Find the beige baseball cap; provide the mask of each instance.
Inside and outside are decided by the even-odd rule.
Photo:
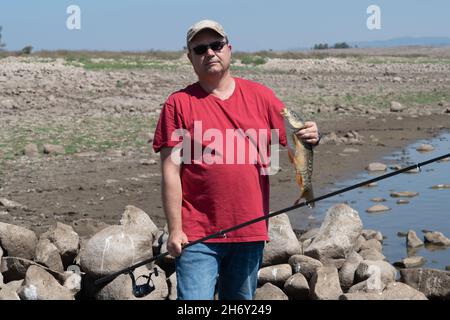
[[[192,39],[201,31],[205,29],[210,29],[216,32],[220,35],[227,39],[228,39],[227,35],[224,30],[222,26],[217,22],[212,20],[201,20],[192,25],[189,29],[187,33],[187,45],[189,48],[189,44]]]

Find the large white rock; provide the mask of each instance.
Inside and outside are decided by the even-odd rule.
[[[282,287],[286,281],[292,274],[292,270],[290,264],[278,264],[280,265],[275,265],[261,268],[258,272],[258,284],[262,285],[269,282],[279,287]]]
[[[158,232],[158,228],[151,219],[147,213],[140,209],[131,205],[125,206],[125,210],[122,216],[120,222],[121,225],[127,228],[135,228],[139,230],[139,232],[147,232],[153,235],[153,238],[155,238]]]
[[[418,268],[414,268],[410,269],[401,269],[400,271],[401,277],[400,281],[410,286],[423,293],[427,298],[432,299],[450,299],[450,271],[446,271],[434,269]]]
[[[22,287],[19,291],[20,298],[24,300],[74,300],[74,294],[68,289],[63,286],[50,274],[42,268],[35,265],[33,265],[28,268]]]
[[[35,262],[39,263],[49,268],[59,272],[64,272],[64,269],[60,255],[57,247],[47,239],[43,239],[41,238],[38,243],[36,249],[36,253]]]
[[[316,300],[338,300],[340,296],[343,292],[340,286],[338,271],[335,267],[322,267],[317,269],[317,271],[312,278],[310,284],[311,297]]]
[[[288,296],[278,287],[270,283],[266,283],[261,287],[256,289],[255,295],[254,296],[254,300],[288,300]]]
[[[300,273],[304,275],[307,280],[309,281],[316,272],[317,269],[323,266],[323,265],[320,261],[310,257],[303,255],[294,255],[289,258],[288,262],[290,265],[292,269],[294,274],[296,273]]]
[[[363,261],[363,259],[358,253],[354,252],[350,253],[343,265],[340,269],[339,272],[339,278],[342,290],[346,290],[348,289],[353,285],[354,281],[355,272],[359,264],[359,263]]]
[[[81,269],[93,278],[97,278],[111,274],[139,262],[152,257],[152,233],[146,233],[138,232],[133,228],[129,229],[123,226],[113,225],[102,230],[89,239],[85,246],[81,249],[80,256],[80,263]]]
[[[355,273],[355,281],[357,282],[364,281],[373,275],[374,286],[377,286],[377,282],[381,285],[385,285],[396,280],[397,270],[390,264],[388,262],[379,260],[375,261],[367,260],[363,260],[358,266]]]
[[[73,264],[74,260],[78,253],[80,245],[80,239],[78,235],[71,226],[58,222],[54,225],[47,231],[40,236],[40,240],[47,239],[56,246],[61,257],[62,262],[64,267]]]
[[[321,226],[318,234],[307,248],[304,248],[304,254],[324,262],[328,259],[335,259],[344,258],[353,250],[362,231],[362,223],[356,210],[345,204],[339,204],[333,206],[328,210],[325,218]]]
[[[18,257],[31,260],[34,259],[37,242],[37,238],[34,232],[28,229],[18,226],[1,222],[0,223],[0,246],[8,252],[8,256]]]
[[[308,298],[310,294],[310,290],[309,285],[305,277],[300,273],[296,273],[287,279],[284,285],[284,292],[290,297],[296,300],[301,300],[308,299]]]
[[[262,266],[265,266],[277,264],[287,263],[290,256],[302,253],[302,248],[293,230],[287,214],[280,214],[269,219],[269,233],[270,241],[265,246]]]

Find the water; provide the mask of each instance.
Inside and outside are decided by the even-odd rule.
[[[450,189],[431,189],[431,187],[440,184],[450,184],[450,161],[444,161],[424,166],[419,173],[404,173],[378,182],[376,187],[362,187],[317,203],[314,209],[300,209],[303,214],[308,211],[315,220],[318,227],[322,222],[328,209],[336,203],[347,203],[359,213],[364,229],[372,229],[380,231],[385,238],[383,244],[383,253],[391,264],[410,255],[422,256],[427,260],[422,267],[443,269],[450,264],[450,247],[425,246],[412,250],[407,250],[405,237],[398,236],[398,232],[406,232],[411,229],[415,231],[418,237],[424,242],[422,230],[441,231],[446,237],[450,238]],[[394,170],[389,168],[392,164],[398,164],[403,168],[450,152],[450,134],[444,134],[432,140],[421,140],[385,158],[383,162],[389,165],[387,173]],[[354,179],[335,184],[335,188],[326,192],[334,191],[376,177],[376,174],[365,172],[359,175]],[[410,191],[419,192],[418,196],[411,198],[394,198],[389,195],[394,191]],[[392,210],[380,213],[366,213],[367,209],[376,204],[382,204],[388,206]],[[415,150],[422,143],[434,145],[434,151],[422,153]],[[300,227],[294,211],[290,215],[294,228],[305,229],[304,225]],[[376,203],[369,200],[376,197],[385,198],[386,202]],[[398,199],[409,199],[409,204],[397,204]]]

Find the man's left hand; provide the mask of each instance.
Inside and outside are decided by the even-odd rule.
[[[303,128],[296,132],[297,137],[301,139],[305,142],[313,145],[317,145],[320,139],[318,128],[316,123],[312,121],[306,121]]]

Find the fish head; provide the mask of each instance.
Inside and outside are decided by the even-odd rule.
[[[283,108],[280,112],[284,118],[286,127],[288,127],[292,129],[299,129],[303,127],[304,126],[304,122],[298,113],[286,108]]]

